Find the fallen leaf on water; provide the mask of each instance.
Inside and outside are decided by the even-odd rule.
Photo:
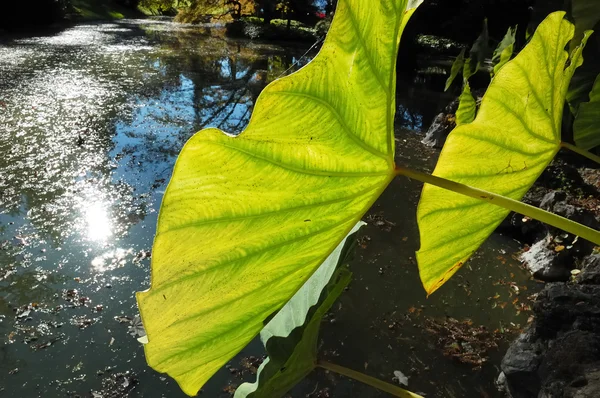
[[[393,371],[394,375],[393,380],[398,382],[398,383],[407,387],[408,387],[408,377],[404,375],[401,371],[397,370]]]

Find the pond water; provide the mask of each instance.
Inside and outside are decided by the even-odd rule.
[[[150,251],[160,202],[178,152],[189,137],[203,127],[212,126],[239,133],[248,122],[254,101],[267,82],[303,66],[317,51],[304,46],[263,44],[225,38],[222,30],[214,27],[195,27],[156,20],[127,20],[116,23],[83,24],[33,37],[4,39],[0,44],[0,288],[0,396],[43,397],[184,397],[175,382],[147,367],[142,348],[134,336],[137,311],[134,293],[148,288]],[[409,376],[409,388],[432,397],[497,397],[493,382],[505,342],[492,352],[480,371],[443,355],[428,319],[468,319],[491,330],[519,329],[528,319],[527,307],[517,308],[536,287],[510,256],[520,248],[516,242],[495,234],[464,270],[430,298],[426,298],[418,278],[414,256],[418,243],[415,210],[420,188],[418,182],[401,179],[394,181],[365,219],[371,222],[360,234],[360,244],[351,265],[355,281],[336,304],[323,325],[321,350],[326,359],[392,382],[396,369]],[[444,76],[430,77],[431,68],[410,77],[398,92],[397,163],[429,171],[435,163],[436,153],[421,146],[419,134],[450,99],[430,87],[441,87]],[[292,391],[289,396],[384,397],[383,393],[322,371],[316,371]],[[243,358],[264,354],[257,340],[235,358],[203,388],[203,397],[229,396],[229,388],[254,377],[248,372],[236,372]]]

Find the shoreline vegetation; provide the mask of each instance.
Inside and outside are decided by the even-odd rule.
[[[205,24],[222,25],[229,37],[267,40],[313,42],[323,37],[329,28],[330,20],[324,13],[316,13],[304,22],[293,19],[267,18],[257,16],[254,7],[244,7],[239,9],[226,5],[218,8],[204,9],[200,12],[184,1],[145,0],[35,0],[33,7],[13,3],[0,18],[0,35],[4,32],[25,32],[57,27],[74,23],[152,17],[171,17],[175,22],[199,25]],[[282,11],[273,15],[279,17],[286,16]],[[24,18],[14,18],[14,15],[22,15]]]
[[[229,37],[256,40],[314,43],[323,39],[329,27],[337,0],[294,0],[286,1],[264,0],[32,0],[28,3],[14,2],[7,5],[0,16],[0,35],[4,32],[28,32],[50,28],[55,28],[81,22],[142,18],[162,16],[171,17],[175,22],[200,25],[207,24],[222,26]],[[491,11],[499,17],[497,23],[502,21],[499,27],[490,21],[490,36],[496,31],[503,33],[505,23],[515,24],[522,21],[521,12],[512,13],[508,16],[499,14],[494,10],[465,9],[459,20],[449,19],[447,6],[432,5],[423,8],[422,17],[417,16],[413,24],[407,27],[407,37],[412,44],[402,46],[418,53],[454,56],[475,39],[464,33],[465,18],[471,22],[480,21]],[[447,20],[445,29],[441,31],[436,27],[441,26],[438,20]],[[464,0],[453,0],[454,4]],[[506,4],[513,0],[504,0]]]

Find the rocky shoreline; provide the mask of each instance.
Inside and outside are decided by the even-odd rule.
[[[500,228],[503,233],[508,233],[526,245],[520,259],[535,278],[548,283],[538,295],[533,307],[533,320],[525,330],[512,344],[502,360],[498,384],[510,398],[575,398],[600,397],[600,253],[593,244],[577,237],[517,214],[511,214]],[[600,172],[595,165],[585,163],[575,164],[572,157],[562,153],[544,172],[523,201],[596,229],[600,229]]]
[[[535,278],[548,283],[538,295],[533,307],[533,320],[525,330],[512,344],[502,360],[498,384],[509,398],[575,398],[600,397],[600,253],[594,245],[582,239],[518,214],[511,214],[500,228],[500,232],[509,234],[526,245],[520,259]],[[544,172],[523,201],[596,229],[600,229],[600,171],[591,164],[575,164],[571,156],[562,153]]]
[[[600,396],[600,252],[586,258],[583,263],[581,272],[572,283],[548,283],[539,295],[533,308],[535,319],[524,332],[511,345],[501,363],[502,372],[498,380],[499,386],[506,391],[508,397],[517,398],[589,398]]]

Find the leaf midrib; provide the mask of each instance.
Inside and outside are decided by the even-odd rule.
[[[381,181],[376,183],[358,192],[348,195],[324,201],[309,203],[292,207],[278,209],[254,214],[229,217],[224,217],[208,220],[203,220],[198,222],[185,224],[172,228],[170,228],[157,234],[157,236],[184,229],[225,222],[235,222],[264,217],[269,217],[275,214],[290,212],[303,209],[316,208],[349,200],[355,199],[368,193],[383,185]]]
[[[317,176],[336,177],[363,177],[386,176],[393,174],[391,170],[376,172],[344,172],[323,170],[319,170],[302,168],[286,164],[276,160],[259,155],[238,147],[226,144],[220,141],[205,141],[203,144],[208,145],[212,144],[241,152],[253,158],[259,159],[285,169],[301,174]],[[243,139],[241,138],[233,138],[236,139]]]

